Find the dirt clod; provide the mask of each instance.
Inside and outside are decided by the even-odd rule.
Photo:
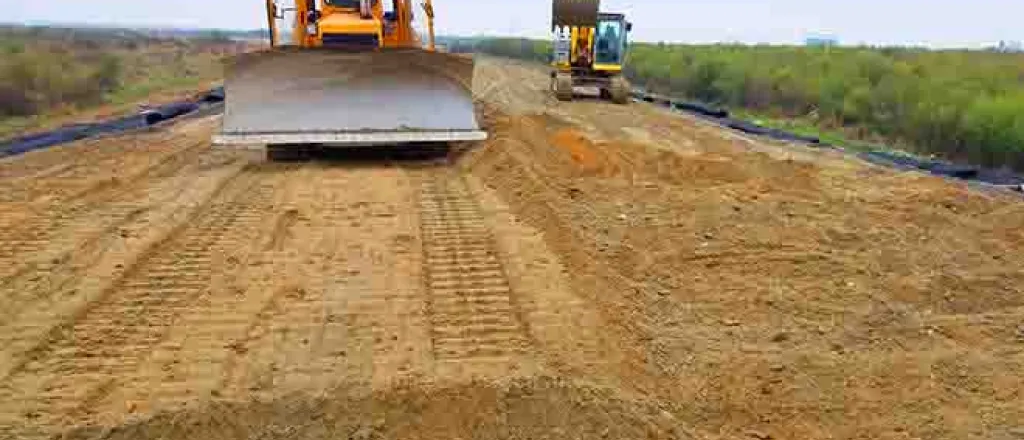
[[[769,434],[762,431],[754,430],[747,430],[746,433],[747,437],[757,440],[771,440],[773,437]]]

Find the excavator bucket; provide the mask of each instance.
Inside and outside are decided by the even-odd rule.
[[[599,16],[600,0],[553,0],[552,28],[563,26],[569,26],[592,27],[597,24]]]
[[[475,63],[471,57],[412,49],[399,49],[365,52],[346,52],[323,49],[281,48],[241,55],[228,63],[225,87],[227,98],[221,134],[213,139],[217,145],[287,145],[294,144],[355,145],[359,146],[427,142],[479,141],[488,138],[478,125],[471,90]]]

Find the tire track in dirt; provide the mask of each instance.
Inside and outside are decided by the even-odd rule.
[[[10,370],[0,385],[3,413],[18,415],[47,424],[63,418],[79,419],[95,411],[95,405],[83,405],[83,401],[94,403],[103,400],[114,387],[111,381],[132,371],[162,342],[173,324],[206,290],[214,269],[213,252],[233,246],[225,232],[246,231],[245,222],[263,210],[256,202],[260,193],[250,191],[255,179],[253,173],[245,173],[227,184],[209,205],[193,214],[193,223],[174,232],[133,267],[125,269],[125,275],[68,321],[50,331],[48,336],[26,354],[26,360]]]
[[[7,376],[22,367],[39,342],[97,297],[150,247],[162,240],[212,197],[240,171],[242,165],[237,154],[208,151],[209,120],[179,126],[159,136],[170,140],[166,145],[135,145],[139,140],[128,136],[108,139],[110,150],[83,147],[86,156],[102,153],[115,157],[117,152],[137,158],[87,166],[94,174],[119,176],[77,192],[79,198],[60,203],[47,199],[28,210],[15,211],[12,215],[30,213],[28,223],[4,230],[5,245],[19,240],[18,231],[23,226],[38,232],[41,247],[36,254],[22,248],[14,261],[6,261],[0,284],[0,375]],[[30,180],[4,182],[13,185],[35,185]],[[133,143],[127,153],[123,147]],[[72,165],[57,169],[72,170]],[[83,176],[89,173],[75,171]]]
[[[215,118],[207,118],[187,122],[154,131],[95,139],[57,148],[36,151],[25,155],[0,160],[0,204],[10,203],[14,206],[40,204],[54,206],[80,198],[112,186],[119,186],[124,183],[122,179],[130,180],[132,176],[145,176],[149,169],[160,166],[168,159],[179,155],[181,151],[207,139],[214,125]]]
[[[420,205],[423,240],[424,275],[428,299],[433,354],[439,361],[454,361],[492,358],[501,361],[526,353],[530,345],[527,324],[523,319],[491,233],[485,222],[479,206],[460,177],[451,173],[440,171],[423,177]]]
[[[19,292],[6,297],[5,309],[11,311],[0,325],[0,377],[6,377],[24,366],[34,351],[55,332],[59,332],[70,320],[79,315],[94,301],[109,293],[111,287],[141,259],[186,224],[229,183],[240,174],[243,164],[233,159],[214,167],[167,181],[146,190],[151,196],[144,211],[131,214],[131,220],[117,226],[117,231],[109,230],[86,245],[78,247],[71,258],[61,262],[44,275],[24,277],[3,289]],[[13,298],[23,298],[23,302],[9,301]]]
[[[517,294],[515,298],[523,320],[527,325],[533,355],[541,370],[535,371],[554,371],[565,377],[586,377],[588,381],[601,382],[614,375],[611,370],[619,360],[614,355],[615,350],[606,349],[608,345],[617,346],[620,341],[608,340],[603,333],[604,325],[595,309],[583,298],[573,293],[567,268],[545,243],[543,233],[524,223],[513,213],[513,208],[503,202],[497,193],[473,176],[463,178],[480,207],[488,227],[494,237],[498,252],[503,258],[505,273]],[[614,383],[608,383],[613,387],[620,387]]]
[[[596,314],[602,329],[599,335],[600,362],[583,360],[596,365],[584,367],[628,390],[646,392],[657,389],[656,377],[646,363],[648,355],[642,351],[646,342],[652,339],[646,317],[634,313],[611,301],[612,293],[618,296],[637,291],[637,283],[622,273],[622,269],[595,257],[603,252],[592,249],[602,244],[588,235],[589,231],[573,226],[576,218],[585,217],[597,224],[602,217],[590,205],[575,202],[572,188],[561,187],[562,183],[545,174],[547,168],[533,165],[540,162],[550,167],[565,167],[575,171],[578,165],[573,162],[571,156],[550,145],[550,135],[544,122],[553,119],[549,116],[517,118],[513,124],[505,120],[506,116],[498,113],[492,144],[468,156],[461,165],[466,171],[494,190],[511,205],[518,219],[542,232],[549,247],[570,271],[572,288]],[[559,118],[552,125],[565,126]],[[624,295],[632,302],[634,295]]]
[[[203,357],[183,360],[180,354],[190,344],[213,342],[222,348],[223,342],[212,339],[222,325],[232,326],[233,311],[228,308],[220,309],[221,315],[204,315],[206,319],[194,317],[196,308],[207,310],[216,306],[218,294],[212,290],[221,287],[258,237],[253,235],[268,214],[276,187],[251,169],[239,182],[232,195],[211,207],[198,222],[190,226],[175,243],[148,261],[146,267],[120,287],[118,295],[121,299],[106,311],[111,315],[100,319],[103,323],[110,322],[113,329],[152,329],[154,335],[138,334],[139,340],[125,345],[138,344],[137,357],[128,362],[121,361],[121,369],[102,372],[117,378],[118,392],[125,394],[121,389],[141,386],[149,389],[151,395],[164,402],[182,402],[193,398],[202,391],[215,388],[215,377],[210,377],[202,382],[187,382],[175,369],[179,362],[189,362],[186,368],[199,372],[208,371],[213,360]],[[116,317],[137,310],[140,301],[147,310],[138,312],[154,314],[154,319],[120,322]],[[127,405],[106,410],[93,407],[96,414],[114,414],[140,404],[119,397],[114,399]],[[175,330],[182,327],[196,329],[191,335],[196,341],[185,341],[174,338]],[[136,381],[139,371],[153,372],[156,367],[165,374],[142,375],[152,381]],[[121,354],[116,359],[125,359]]]
[[[222,208],[212,210],[182,234],[183,243],[161,253],[157,265],[149,270],[148,282],[159,281],[166,276],[181,272],[187,295],[192,295],[187,307],[180,308],[166,302],[154,305],[156,310],[173,314],[173,319],[155,323],[162,333],[160,340],[132,367],[116,375],[116,386],[97,404],[92,412],[82,414],[83,420],[95,422],[102,416],[115,425],[126,415],[173,409],[193,401],[223,396],[245,397],[245,393],[228,394],[225,383],[236,358],[247,351],[246,342],[267,333],[267,323],[279,318],[285,300],[297,292],[282,289],[265,299],[250,286],[281,273],[266,274],[274,264],[273,254],[264,253],[271,226],[279,223],[278,204],[285,199],[289,180],[296,180],[293,165],[252,164],[244,177],[248,182],[231,198],[224,199]]]
[[[296,207],[307,221],[293,227],[292,234],[307,242],[308,246],[292,247],[293,252],[314,257],[300,265],[297,271],[305,279],[306,301],[291,307],[283,322],[282,327],[291,328],[301,350],[279,350],[275,357],[284,365],[292,364],[299,367],[283,368],[277,381],[281,389],[325,389],[344,383],[351,387],[377,386],[430,372],[423,297],[419,275],[421,267],[415,245],[419,235],[415,207],[416,183],[403,167],[382,166],[322,165],[309,168],[310,179],[319,182],[315,188],[302,190],[293,199]],[[287,344],[288,339],[280,338],[278,345]],[[374,181],[375,185],[363,185],[367,181]]]
[[[209,121],[200,121],[161,136],[164,148],[157,157],[121,158],[100,149],[111,157],[100,163],[71,164],[56,166],[61,171],[53,176],[5,179],[2,184],[8,188],[0,193],[7,195],[23,192],[38,192],[37,196],[30,197],[27,202],[5,204],[0,212],[0,261],[0,288],[15,283],[18,277],[29,276],[41,277],[69,259],[78,247],[85,246],[118,225],[129,222],[146,208],[147,190],[184,173],[186,168],[199,166],[200,154],[210,146],[205,139],[192,136],[196,130],[208,129]],[[55,182],[77,190],[57,191],[53,186]],[[129,142],[127,138],[110,138],[111,143],[117,145]],[[110,148],[129,157],[141,154]]]
[[[200,150],[206,146],[197,144],[172,155],[157,166],[148,170],[151,174],[140,173],[132,179],[70,206],[60,206],[40,213],[21,225],[4,230],[0,235],[0,243],[5,251],[0,253],[0,326],[17,316],[24,307],[45,299],[62,290],[67,281],[73,279],[87,258],[92,256],[104,240],[112,235],[125,234],[122,228],[135,222],[155,207],[173,200],[184,191],[179,175],[184,174],[195,175],[200,163]]]
[[[339,386],[366,388],[376,379],[383,383],[430,371],[423,347],[429,346],[423,316],[423,300],[415,270],[419,268],[418,255],[405,237],[416,233],[414,189],[402,169],[349,168],[308,164],[298,167],[259,166],[264,184],[275,188],[272,200],[260,221],[238,227],[249,239],[231,246],[207,291],[173,322],[163,343],[134,370],[119,376],[109,395],[97,402],[100,409],[84,415],[82,420],[98,420],[101,414],[111,416],[110,424],[120,424],[115,415],[144,414],[170,409],[204,398],[247,399],[273,399],[295,392],[315,394]],[[359,186],[368,179],[386,183],[378,186]]]
[[[229,350],[224,359],[219,382],[216,386],[221,394],[229,396],[243,395],[248,391],[257,391],[266,384],[254,379],[245,368],[249,366],[247,356],[260,341],[272,336],[276,322],[282,318],[287,301],[293,300],[302,296],[301,292],[294,288],[288,289],[283,288],[275,290],[271,296],[263,301],[262,307],[255,315],[250,318],[248,324],[239,336],[227,343],[224,347]]]
[[[207,343],[199,347],[196,343],[186,344],[181,362],[186,365],[200,353],[208,373],[181,372],[194,380],[205,376],[217,378],[217,384],[210,384],[213,394],[230,398],[246,398],[253,396],[272,398],[289,390],[316,391],[315,383],[329,378],[342,382],[358,374],[338,353],[345,353],[349,341],[336,335],[348,332],[328,322],[327,311],[330,305],[325,298],[326,284],[344,268],[329,262],[333,251],[327,242],[332,231],[331,206],[325,206],[322,194],[329,178],[317,165],[307,164],[301,167],[276,170],[272,173],[279,188],[272,208],[259,227],[249,231],[256,239],[250,246],[247,257],[241,257],[241,269],[230,284],[241,294],[237,298],[215,293],[209,303],[195,310],[197,329],[210,328],[209,332],[197,339],[194,331],[186,329],[185,339]],[[323,347],[324,338],[337,343]],[[160,401],[167,400],[160,396],[153,396]]]

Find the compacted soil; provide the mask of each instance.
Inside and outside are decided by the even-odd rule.
[[[826,439],[1024,439],[1024,203],[1017,197],[926,176],[885,170],[832,152],[751,139],[644,104],[621,106],[593,100],[555,102],[544,70],[502,59],[479,59],[475,91],[490,141],[420,154],[363,152],[292,163],[268,163],[258,153],[210,148],[220,117],[195,118],[153,130],[82,142],[0,161],[0,438],[137,439]]]

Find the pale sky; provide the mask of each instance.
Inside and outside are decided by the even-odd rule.
[[[939,47],[976,47],[992,45],[1001,40],[1024,41],[1024,0],[624,0],[604,0],[602,10],[628,13],[635,25],[634,38],[641,41],[780,43],[801,43],[808,34],[836,35],[844,44],[906,44]],[[263,27],[263,0],[93,0],[55,1],[0,0],[0,22],[52,22],[136,26],[161,26],[250,29]],[[438,18],[438,33],[446,35],[508,35],[547,38],[550,19],[551,0],[434,0]]]

